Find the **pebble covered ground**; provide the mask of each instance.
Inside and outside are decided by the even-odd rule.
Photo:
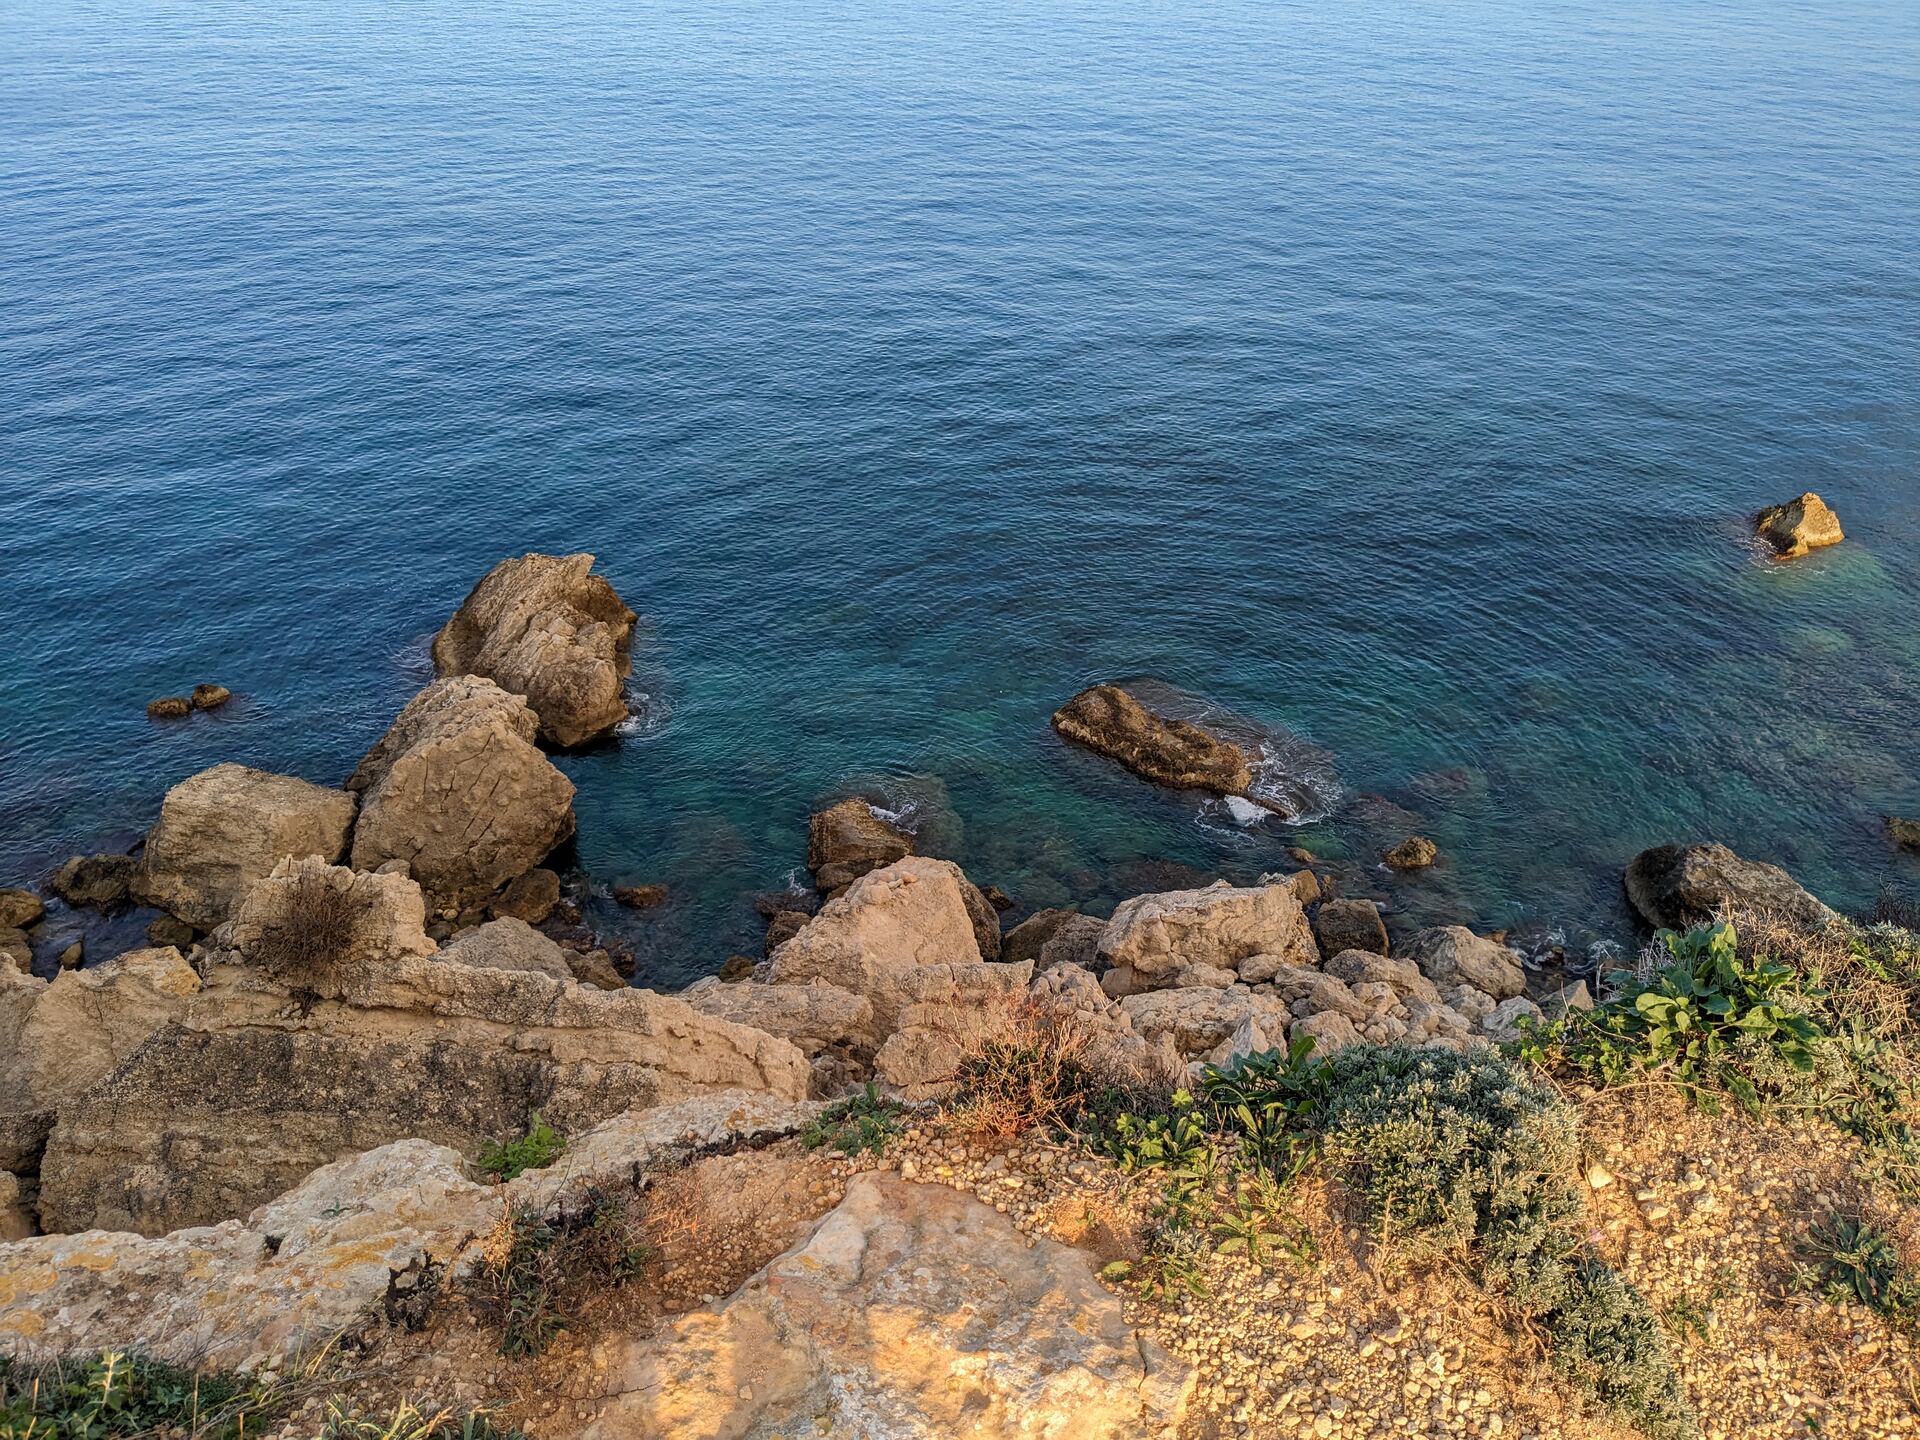
[[[1667,1091],[1641,1090],[1595,1097],[1584,1103],[1592,1242],[1643,1291],[1665,1320],[1680,1372],[1708,1440],[1920,1436],[1920,1379],[1913,1339],[1861,1305],[1833,1305],[1794,1287],[1793,1272],[1808,1223],[1831,1210],[1865,1210],[1910,1241],[1915,1213],[1889,1204],[1861,1180],[1857,1145],[1824,1125],[1760,1124],[1699,1116]],[[1371,1245],[1363,1219],[1340,1188],[1307,1176],[1288,1191],[1288,1251],[1259,1269],[1237,1256],[1214,1256],[1204,1268],[1209,1294],[1128,1299],[1129,1316],[1197,1368],[1197,1387],[1182,1440],[1444,1436],[1534,1440],[1624,1440],[1630,1434],[1553,1378],[1541,1349],[1462,1273],[1407,1274]],[[648,1190],[647,1231],[659,1257],[648,1279],[596,1301],[540,1360],[508,1361],[496,1353],[494,1332],[462,1305],[449,1305],[421,1335],[389,1337],[370,1354],[366,1396],[491,1405],[538,1440],[572,1434],[599,1385],[592,1334],[601,1328],[636,1328],[725,1294],[791,1244],[840,1199],[850,1175],[877,1167],[969,1191],[1023,1228],[1090,1248],[1101,1262],[1136,1257],[1154,1191],[1151,1178],[1127,1176],[1076,1147],[1026,1139],[1012,1145],[965,1136],[947,1115],[923,1118],[878,1156],[804,1152],[795,1140],[743,1155],[707,1157]],[[282,1434],[312,1435],[310,1411]]]

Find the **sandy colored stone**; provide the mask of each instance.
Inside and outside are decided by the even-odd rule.
[[[1184,967],[1204,965],[1235,972],[1248,957],[1268,956],[1271,963],[1318,964],[1319,952],[1303,909],[1290,884],[1283,882],[1252,887],[1233,887],[1222,883],[1213,887],[1140,896],[1122,903],[1109,921],[1099,945],[1099,958],[1108,965],[1128,970],[1144,988],[1170,981]]]
[[[343,857],[356,806],[350,794],[295,778],[228,763],[199,772],[169,789],[132,882],[133,895],[204,931],[224,922],[254,882],[268,876],[283,859],[316,856],[331,864]]]
[[[1121,1301],[1100,1284],[1089,1256],[1050,1239],[1030,1243],[1009,1220],[967,1195],[892,1178],[861,1176],[808,1237],[719,1305],[683,1316],[654,1339],[611,1339],[602,1348],[607,1380],[597,1414],[581,1433],[588,1440],[658,1435],[683,1440],[769,1440],[773,1436],[859,1435],[864,1440],[1146,1439],[1180,1423],[1192,1391],[1191,1371],[1126,1322]]]
[[[1754,521],[1756,533],[1772,547],[1779,559],[1801,558],[1813,549],[1840,543],[1845,537],[1837,516],[1817,493],[1806,492],[1798,498],[1764,509],[1757,514]]]
[[[682,992],[680,998],[702,1013],[756,1028],[791,1041],[810,1057],[833,1045],[842,1044],[870,1035],[872,1026],[872,1005],[866,998],[823,981],[801,984],[726,983],[717,977],[707,977]]]
[[[524,697],[537,717],[540,737],[559,746],[574,746],[608,732],[628,715],[623,686],[630,671],[630,644],[636,617],[605,578],[591,574],[593,555],[526,555],[500,562],[479,582],[432,643],[436,672],[442,677],[469,675],[486,677],[511,694]]]
[[[0,928],[26,930],[39,923],[45,913],[44,903],[38,895],[28,890],[16,888],[0,888]]]
[[[361,796],[361,814],[353,836],[352,866],[367,871],[393,860],[404,860],[434,907],[457,910],[486,901],[501,887],[532,870],[573,831],[573,786],[533,743],[539,724],[524,700],[486,679],[466,676],[434,682],[411,701],[350,777],[346,787]]]
[[[836,892],[865,874],[913,854],[913,837],[878,814],[870,802],[853,796],[811,816],[809,824],[808,866],[822,892]]]
[[[1625,886],[1630,901],[1650,925],[1678,929],[1709,923],[1721,912],[1764,914],[1806,925],[1823,925],[1834,913],[1804,889],[1782,867],[1745,859],[1719,843],[1656,846],[1637,855],[1626,868]]]
[[[1386,955],[1389,948],[1389,937],[1377,903],[1366,899],[1334,899],[1321,902],[1312,916],[1312,928],[1321,953],[1329,959],[1345,951],[1355,950]]]
[[[106,1077],[157,1030],[180,1019],[201,987],[200,977],[178,951],[169,947],[130,951],[91,968],[62,971],[50,984],[35,981],[14,991],[17,1021],[15,1044],[0,1056],[0,1110],[48,1109],[83,1092]]]
[[[137,863],[132,856],[116,854],[73,856],[61,865],[50,878],[49,887],[61,900],[74,907],[105,907],[119,904],[128,898],[129,888],[135,877]]]

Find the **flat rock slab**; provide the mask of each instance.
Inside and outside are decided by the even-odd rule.
[[[1193,1387],[1193,1371],[1124,1321],[1120,1299],[1099,1283],[1089,1256],[1052,1240],[1031,1241],[1003,1216],[964,1193],[868,1174],[850,1183],[845,1200],[801,1242],[718,1306],[689,1313],[656,1337],[602,1342],[610,1387],[585,1440],[774,1440],[859,1436],[863,1440],[1011,1440],[1016,1437],[1098,1440],[1152,1436],[1180,1422]]]

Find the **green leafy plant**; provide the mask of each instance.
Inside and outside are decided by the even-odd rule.
[[[542,1169],[552,1165],[565,1151],[567,1140],[546,1123],[539,1113],[531,1115],[527,1133],[518,1139],[484,1145],[479,1157],[480,1166],[503,1182],[513,1180],[529,1170]]]
[[[1657,1317],[1639,1291],[1612,1269],[1587,1257],[1570,1267],[1564,1302],[1546,1319],[1555,1371],[1653,1440],[1690,1440],[1699,1433],[1696,1419],[1681,1393],[1677,1374]]]
[[[1808,1256],[1795,1273],[1798,1285],[1833,1303],[1858,1302],[1889,1318],[1906,1317],[1920,1305],[1920,1288],[1904,1264],[1894,1240],[1862,1217],[1834,1214],[1810,1227],[1803,1246]]]
[[[1203,1105],[1215,1125],[1237,1136],[1244,1155],[1282,1180],[1292,1179],[1304,1168],[1312,1153],[1312,1136],[1318,1126],[1329,1091],[1330,1075],[1324,1062],[1314,1057],[1314,1037],[1302,1034],[1284,1051],[1276,1049],[1244,1056],[1226,1069],[1207,1067],[1201,1082]]]
[[[0,1440],[101,1440],[176,1432],[202,1440],[228,1440],[264,1430],[267,1421],[285,1411],[284,1397],[273,1387],[226,1374],[200,1375],[138,1353],[106,1352],[87,1358],[34,1367],[0,1357]]]
[[[1102,1269],[1103,1277],[1115,1283],[1127,1284],[1144,1298],[1164,1303],[1184,1293],[1202,1299],[1210,1297],[1211,1291],[1204,1274],[1205,1249],[1202,1243],[1191,1232],[1162,1230],[1138,1261],[1114,1261]]]
[[[1254,1169],[1238,1178],[1226,1203],[1218,1211],[1212,1228],[1219,1254],[1239,1254],[1257,1268],[1266,1269],[1281,1255],[1289,1255],[1301,1263],[1313,1251],[1311,1233],[1284,1220],[1285,1187],[1264,1169]]]
[[[847,1156],[863,1153],[880,1154],[890,1140],[904,1128],[907,1111],[904,1106],[880,1095],[876,1085],[870,1081],[860,1093],[835,1103],[819,1114],[800,1134],[804,1148],[811,1150],[828,1145]]]

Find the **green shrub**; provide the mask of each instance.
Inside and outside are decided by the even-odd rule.
[[[888,1142],[904,1128],[907,1112],[904,1106],[880,1095],[875,1084],[869,1080],[862,1092],[835,1103],[816,1116],[801,1133],[800,1138],[804,1148],[811,1150],[827,1145],[848,1156],[864,1153],[880,1154]]]
[[[1314,1037],[1303,1034],[1284,1051],[1277,1049],[1244,1056],[1224,1069],[1207,1067],[1201,1082],[1203,1104],[1217,1127],[1236,1136],[1245,1156],[1284,1182],[1300,1172],[1312,1154],[1312,1135],[1322,1123],[1332,1077],[1327,1065],[1313,1055]]]
[[[232,1375],[202,1375],[135,1353],[106,1352],[94,1357],[32,1367],[0,1356],[0,1440],[98,1440],[179,1431],[198,1440],[225,1440],[263,1431],[266,1422],[285,1408],[273,1391]]]
[[[1920,1289],[1904,1264],[1894,1240],[1862,1217],[1835,1214],[1811,1226],[1802,1247],[1808,1257],[1796,1270],[1796,1284],[1833,1303],[1858,1302],[1889,1318],[1907,1318],[1920,1304]]]
[[[1698,1433],[1696,1419],[1682,1395],[1660,1322],[1638,1289],[1608,1267],[1588,1257],[1570,1266],[1565,1302],[1546,1320],[1552,1343],[1552,1362],[1557,1372],[1653,1440],[1689,1440]]]
[[[1447,1050],[1354,1046],[1329,1060],[1324,1116],[1327,1149],[1368,1203],[1383,1238],[1412,1259],[1464,1259],[1524,1314],[1543,1315],[1565,1299],[1568,1263],[1584,1243],[1583,1202],[1572,1177],[1578,1150],[1575,1116],[1554,1094],[1523,1079],[1508,1062],[1494,1055],[1463,1054]]]
[[[503,1182],[515,1179],[529,1170],[548,1168],[565,1152],[566,1140],[546,1123],[539,1113],[531,1115],[527,1133],[516,1140],[484,1145],[479,1157],[479,1165]]]

